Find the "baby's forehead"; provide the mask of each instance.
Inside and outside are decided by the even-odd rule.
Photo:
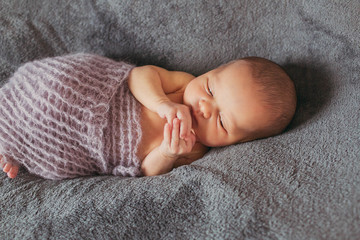
[[[230,61],[229,63],[222,65],[218,68],[219,72],[232,73],[230,74],[239,75],[243,75],[248,74],[246,75],[251,75],[252,71],[252,66],[247,62],[243,60],[233,60],[235,61]]]
[[[217,67],[217,69],[222,70],[234,67],[238,67],[238,66],[247,64],[247,62],[241,59],[236,59],[238,60],[233,60],[226,63],[222,64],[221,65]]]
[[[251,67],[245,62],[238,60],[228,65],[225,65],[220,68],[215,72],[216,78],[217,78],[220,85],[228,85],[235,88],[239,86],[242,86],[255,87],[256,82],[254,77],[253,76],[253,72]]]

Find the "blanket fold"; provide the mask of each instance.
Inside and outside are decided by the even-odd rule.
[[[137,147],[141,139],[140,112],[140,105],[128,89],[127,80],[128,74],[134,66],[123,62],[119,62],[100,56],[89,54],[80,53],[71,55],[43,59],[28,63],[19,68],[4,87],[0,89],[0,153],[5,156],[5,161],[13,161],[26,167],[30,172],[49,179],[60,179],[95,174],[110,174],[126,176],[140,176],[140,163],[136,156]]]

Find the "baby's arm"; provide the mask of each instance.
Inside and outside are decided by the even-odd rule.
[[[142,162],[141,169],[142,173],[146,176],[152,176],[166,173],[172,170],[175,162],[181,157],[191,152],[196,140],[193,134],[187,139],[180,139],[179,135],[180,129],[180,121],[176,117],[173,121],[172,125],[166,123],[164,127],[164,138],[160,146],[157,147],[148,154]]]
[[[190,74],[184,72],[170,71],[156,66],[146,65],[148,66],[137,67],[132,70],[129,76],[128,83],[131,92],[139,102],[152,111],[158,113],[160,117],[165,118],[170,125],[175,117],[181,120],[180,125],[180,134],[181,138],[190,137],[191,122],[190,109],[185,105],[172,102],[166,95],[172,93],[184,91],[186,86],[194,77]]]

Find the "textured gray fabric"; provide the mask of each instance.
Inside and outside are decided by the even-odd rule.
[[[283,66],[296,83],[299,105],[294,121],[283,135],[228,147],[213,149],[202,159],[161,176],[140,178],[125,178],[110,176],[98,176],[59,181],[40,179],[22,170],[17,178],[12,180],[0,173],[0,239],[302,239],[360,239],[359,93],[360,45],[360,4],[358,0],[343,1],[339,0],[255,1],[189,1],[181,0],[157,1],[127,1],[95,0],[89,1],[1,0],[0,5],[0,76],[3,83],[23,63],[34,59],[76,52],[90,52],[139,64],[154,64],[170,69],[184,70],[197,75],[232,59],[252,55],[269,58]]]

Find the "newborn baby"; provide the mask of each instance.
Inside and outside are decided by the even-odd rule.
[[[29,171],[43,177],[53,179],[61,179],[93,174],[111,174],[124,176],[159,175],[170,171],[175,167],[190,163],[200,158],[208,151],[209,147],[224,146],[271,136],[281,133],[292,119],[296,106],[296,95],[293,83],[284,71],[276,64],[266,59],[255,57],[244,58],[227,63],[198,77],[184,72],[171,71],[155,66],[134,67],[128,64],[89,54],[76,54],[29,63],[37,65],[45,74],[32,84],[39,84],[39,89],[33,92],[35,95],[42,91],[41,87],[52,88],[41,81],[73,81],[77,91],[63,91],[65,96],[60,96],[63,102],[70,103],[69,99],[86,98],[86,94],[80,95],[80,86],[89,85],[82,93],[97,96],[79,104],[76,115],[65,103],[61,109],[65,113],[56,118],[56,123],[48,122],[50,127],[56,129],[36,150],[28,150],[37,146],[33,139],[26,140],[31,134],[31,127],[41,129],[46,128],[32,123],[21,137],[11,138],[8,130],[0,126],[0,164],[11,179],[17,175],[20,164],[24,165]],[[21,102],[1,106],[5,100],[0,101],[0,124],[15,127],[8,114],[22,111],[8,107],[21,109]],[[41,155],[39,149],[50,140],[59,145],[56,156],[52,153]],[[85,84],[88,79],[107,82],[107,86],[97,88],[98,92],[91,88],[91,84]],[[70,118],[74,119],[74,123],[81,124],[82,119],[84,131],[69,134],[77,128],[65,126],[71,124]],[[81,67],[81,74],[72,74],[72,69],[79,71],[78,66],[92,61],[94,67]],[[55,68],[57,62],[65,62],[70,66],[59,71]],[[79,136],[77,141],[67,142],[64,139],[67,134]],[[4,88],[4,96],[12,91],[11,78]],[[110,64],[113,69],[120,69],[118,80],[113,70],[106,72]],[[87,122],[87,111],[80,108],[87,109],[96,117]],[[41,114],[52,114],[45,106]],[[69,155],[66,149],[80,150]],[[22,120],[22,125],[29,120],[25,115]],[[50,106],[53,100],[46,94]],[[27,77],[21,77],[20,86]],[[111,86],[115,92],[106,92]],[[85,113],[79,116],[79,110]],[[32,72],[30,65],[28,72]],[[80,135],[86,133],[90,136]]]

